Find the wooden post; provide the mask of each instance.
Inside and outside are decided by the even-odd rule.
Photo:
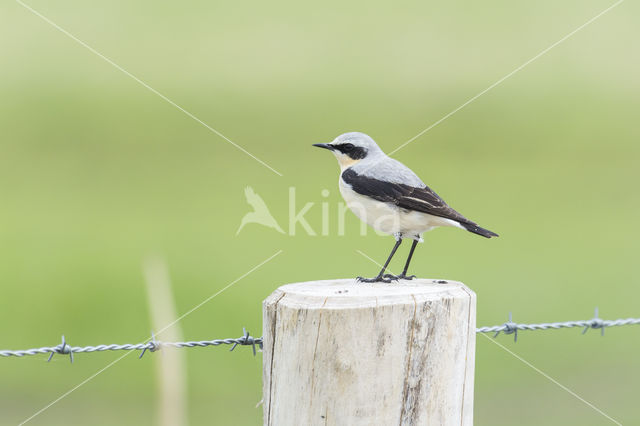
[[[473,388],[475,349],[476,295],[460,282],[418,279],[389,284],[381,283],[371,284],[355,283],[353,279],[344,279],[291,284],[282,286],[263,302],[263,378],[264,424],[271,426],[294,425],[473,425]]]

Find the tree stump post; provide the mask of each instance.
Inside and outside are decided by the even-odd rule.
[[[473,425],[473,387],[475,352],[476,295],[461,282],[419,279],[394,283],[357,284],[352,278],[291,284],[280,287],[263,302],[263,378],[264,424],[270,426],[293,425]]]

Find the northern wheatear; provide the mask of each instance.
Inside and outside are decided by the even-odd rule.
[[[420,180],[416,174],[403,164],[387,156],[369,135],[357,132],[341,134],[333,142],[314,144],[315,146],[331,150],[338,160],[341,170],[339,189],[348,206],[356,216],[377,230],[395,236],[396,242],[380,273],[371,279],[358,277],[358,281],[371,282],[388,282],[399,279],[411,279],[415,277],[406,275],[413,253],[418,242],[422,240],[422,234],[436,227],[445,226],[458,227],[487,238],[495,237],[499,235],[483,228],[448,206],[446,202]],[[395,276],[384,272],[404,238],[409,238],[414,240],[402,274]]]

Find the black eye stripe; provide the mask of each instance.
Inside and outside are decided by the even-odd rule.
[[[334,148],[342,153],[347,155],[355,160],[364,158],[367,152],[365,148],[355,146],[350,143],[344,143],[346,144],[334,145]]]
[[[351,144],[341,144],[339,145],[335,145],[335,148],[339,151],[344,154],[346,154],[353,150],[354,146]]]

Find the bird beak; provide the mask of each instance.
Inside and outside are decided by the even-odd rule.
[[[332,152],[335,148],[330,144],[326,143],[319,143],[317,144],[313,144],[313,146],[314,146],[331,150]]]

